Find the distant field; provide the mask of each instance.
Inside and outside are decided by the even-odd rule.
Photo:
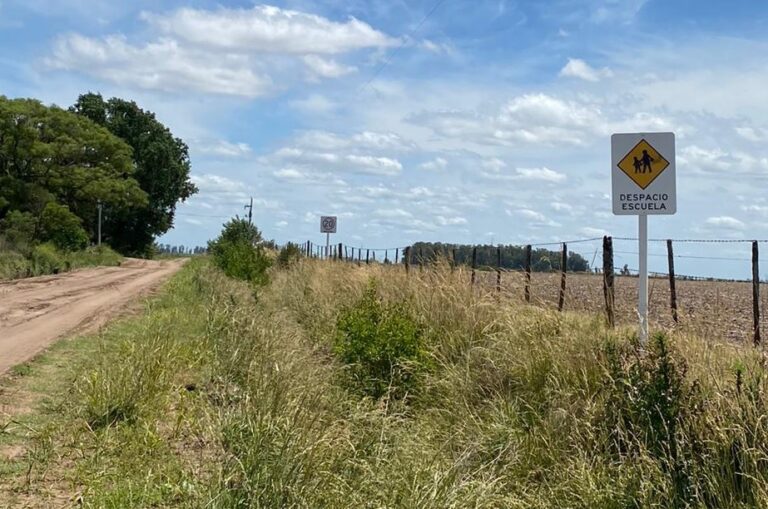
[[[689,281],[678,280],[676,284],[679,321],[678,328],[705,338],[736,340],[752,340],[752,293],[751,282]],[[575,273],[569,273],[567,277],[565,310],[604,313],[602,275]],[[670,295],[668,278],[651,278],[649,282],[649,310],[652,329],[666,329],[674,326],[670,309]],[[629,324],[636,322],[637,296],[637,278],[616,276],[614,281],[615,293],[615,310],[617,323]],[[560,284],[560,273],[533,273],[531,287],[532,302],[551,307],[557,307]],[[524,293],[524,274],[520,272],[502,272],[502,290],[508,295],[522,300]],[[761,291],[761,330],[768,330],[768,301],[767,288]],[[491,289],[495,288],[496,272],[478,272],[478,282]],[[470,278],[468,270],[461,270],[462,277]]]

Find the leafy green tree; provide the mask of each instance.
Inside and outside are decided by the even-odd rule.
[[[0,219],[15,211],[31,214],[37,221],[48,204],[54,202],[65,206],[81,220],[86,232],[93,237],[96,227],[96,208],[99,201],[111,210],[125,213],[134,207],[147,206],[147,196],[133,177],[132,151],[128,145],[105,129],[85,118],[54,106],[48,107],[32,99],[10,99],[0,96]],[[34,241],[41,231],[36,227]]]
[[[71,212],[67,206],[58,204],[54,202],[49,202],[43,210],[40,219],[40,236],[43,241],[50,241],[57,248],[63,251],[73,251],[84,249],[88,244],[88,236],[81,224],[81,219]]]
[[[134,102],[116,98],[105,101],[100,94],[88,93],[80,96],[72,111],[105,127],[132,147],[135,166],[134,176],[149,199],[145,206],[126,210],[106,211],[105,237],[112,246],[125,253],[143,255],[150,253],[155,238],[172,228],[177,203],[182,202],[197,192],[197,188],[190,180],[190,163],[187,145],[156,119],[153,113],[142,109]]]

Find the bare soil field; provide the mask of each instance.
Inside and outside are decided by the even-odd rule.
[[[744,282],[701,281],[677,280],[676,285],[679,319],[678,328],[707,339],[715,338],[736,341],[751,341],[753,336],[752,327],[752,284]],[[565,310],[604,314],[605,310],[602,282],[602,275],[575,273],[567,274]],[[670,295],[668,278],[650,278],[649,283],[649,309],[651,330],[675,328],[670,307]],[[618,324],[633,324],[637,322],[637,278],[616,276],[614,281],[615,293],[615,315]],[[560,273],[532,273],[531,302],[550,307],[557,307],[560,285]],[[502,291],[511,298],[524,299],[524,274],[520,272],[502,272]],[[768,289],[764,283],[761,287],[761,329],[768,333],[768,300]],[[496,272],[477,272],[478,282],[491,289],[496,287]]]
[[[59,337],[100,326],[138,296],[160,284],[180,268],[184,261],[180,259],[161,261],[127,259],[120,267],[96,268],[56,275],[0,282],[0,373],[33,357]]]

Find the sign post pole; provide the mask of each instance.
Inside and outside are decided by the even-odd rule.
[[[648,215],[671,215],[676,213],[676,183],[675,140],[674,133],[625,133],[611,135],[611,175],[613,195],[613,213],[617,215],[638,215],[638,246],[639,260],[638,293],[639,343],[642,348],[647,345],[649,329],[648,304]]]
[[[326,232],[326,258],[329,258],[330,254],[330,232]]]
[[[641,346],[645,347],[648,337],[648,258],[647,254],[648,240],[648,216],[645,214],[638,215],[639,229],[639,271],[638,294],[639,334],[639,341]]]

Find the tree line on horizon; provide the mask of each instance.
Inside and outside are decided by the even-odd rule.
[[[458,265],[472,265],[473,250],[477,248],[477,267],[497,267],[498,261],[498,249],[501,248],[501,268],[509,270],[523,270],[525,266],[525,247],[514,245],[490,245],[448,244],[437,242],[417,242],[411,246],[411,263],[416,265],[432,263],[435,259],[443,259]],[[561,266],[561,251],[555,251],[542,248],[532,249],[531,256],[531,270],[537,272],[559,271]],[[589,263],[582,255],[569,250],[566,265],[567,270],[571,272],[585,272],[590,271]]]

